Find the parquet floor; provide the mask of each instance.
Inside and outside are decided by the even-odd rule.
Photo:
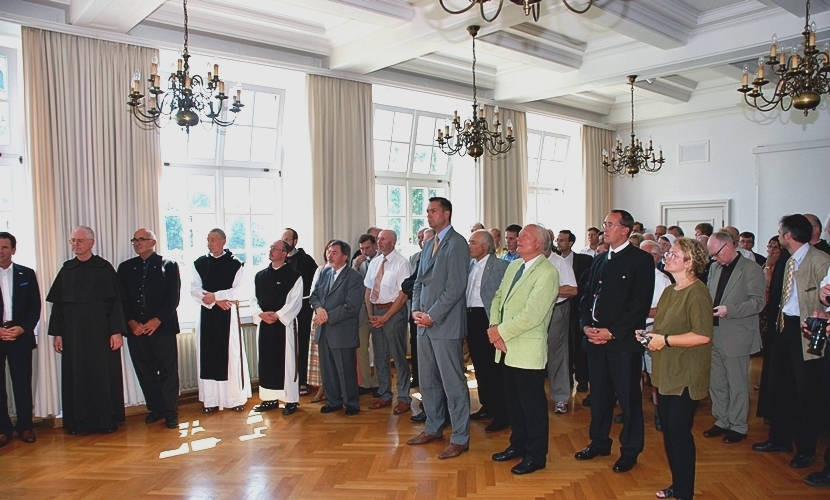
[[[646,448],[633,472],[617,475],[610,470],[618,450],[616,442],[614,455],[580,463],[572,455],[588,443],[589,410],[579,403],[585,394],[577,394],[577,401],[566,415],[550,414],[550,451],[546,469],[527,476],[515,476],[508,472],[513,463],[492,463],[490,455],[506,448],[510,429],[490,435],[484,432],[485,423],[472,421],[471,451],[451,460],[441,461],[435,458],[448,441],[413,447],[404,442],[423,429],[423,424],[411,424],[407,415],[393,416],[390,409],[368,411],[371,396],[363,396],[361,414],[348,418],[339,413],[324,415],[305,397],[297,413],[286,418],[278,410],[262,414],[222,412],[204,417],[197,401],[180,407],[181,430],[167,430],[162,423],[144,425],[144,413],[130,416],[116,434],[71,436],[44,423],[37,426],[38,443],[24,446],[17,438],[0,452],[0,499],[115,499],[140,498],[169,499],[275,499],[279,498],[330,499],[488,498],[495,499],[652,499],[655,491],[668,485],[670,480],[660,434],[652,426],[653,406],[645,399]],[[717,439],[705,439],[699,434],[712,424],[708,401],[698,409],[695,428],[698,451],[696,492],[699,499],[830,498],[830,489],[811,488],[802,482],[803,475],[822,466],[820,456],[810,470],[789,469],[790,454],[752,452],[749,444],[766,439],[767,428],[759,418],[751,417],[749,439],[737,445],[726,445]],[[757,379],[761,359],[753,358],[753,381]],[[826,435],[819,442],[820,453],[830,442]],[[614,425],[614,438],[621,426]]]

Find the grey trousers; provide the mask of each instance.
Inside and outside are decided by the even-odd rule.
[[[397,372],[396,381],[396,386],[398,394],[397,400],[400,402],[411,403],[410,388],[410,371],[406,356],[406,344],[407,340],[406,325],[406,309],[404,308],[397,312],[381,329],[372,328],[372,341],[375,367],[378,381],[378,390],[382,400],[392,401],[390,355],[394,360]],[[373,315],[380,316],[386,313],[386,309],[378,309],[373,306]]]
[[[548,349],[547,374],[549,381],[551,399],[555,402],[568,402],[571,393],[568,344],[570,302],[566,300],[554,306],[549,326],[547,343]]]
[[[743,434],[747,433],[747,418],[749,406],[749,356],[728,357],[713,345],[711,366],[709,391],[712,403],[712,414],[716,420],[715,424],[719,427]]]
[[[434,435],[442,435],[445,424],[445,417],[448,408],[453,432],[450,437],[450,443],[464,445],[469,442],[470,426],[469,420],[470,408],[469,391],[463,367],[462,339],[432,339],[424,334],[418,336],[418,355],[420,386],[423,397],[423,405],[427,418],[425,432]]]
[[[371,328],[368,322],[368,315],[362,314],[364,317],[359,328],[359,339],[360,343],[357,352],[357,365],[360,376],[360,386],[364,388],[369,388],[378,387],[377,373],[373,374],[371,370],[370,346],[371,338]]]

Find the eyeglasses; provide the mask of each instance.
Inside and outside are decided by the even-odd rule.
[[[663,254],[663,255],[666,260],[674,258],[676,256],[682,256],[679,254],[675,254],[675,253],[671,251],[668,251]]]
[[[724,243],[719,250],[715,253],[710,255],[710,259],[714,261],[719,254],[725,247],[727,244],[728,243]]]
[[[276,251],[287,252],[284,246],[280,247],[276,246],[271,246],[268,248],[272,251]]]
[[[71,238],[68,240],[70,244],[81,244],[91,240],[90,239],[78,238],[80,239],[73,238]]]
[[[154,240],[147,238],[140,237],[138,238],[132,238],[130,241],[132,244],[148,242],[149,241],[154,241]]]
[[[617,227],[621,227],[621,224],[614,224],[616,223],[608,222],[607,221],[602,223],[603,227],[608,228]]]

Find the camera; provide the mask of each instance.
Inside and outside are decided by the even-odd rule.
[[[822,355],[823,350],[827,339],[827,332],[828,320],[824,318],[812,317],[808,317],[805,321],[809,330],[811,333],[807,350],[808,353],[815,355]]]
[[[652,338],[648,336],[646,330],[636,330],[635,332],[637,340],[642,346],[647,348]]]

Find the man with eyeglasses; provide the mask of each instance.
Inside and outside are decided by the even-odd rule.
[[[766,291],[763,270],[752,260],[742,257],[738,252],[730,233],[722,229],[711,236],[707,245],[713,263],[709,270],[708,287],[713,300],[713,331],[709,393],[712,401],[712,414],[716,420],[713,426],[702,434],[706,437],[722,437],[724,443],[737,443],[746,438],[749,403],[749,367],[750,355],[761,350],[759,314],[765,307]]]
[[[76,258],[66,261],[56,277],[46,298],[53,304],[47,333],[54,338],[53,345],[56,352],[62,355],[61,372],[61,385],[63,424],[69,436],[95,430],[106,433],[117,432],[117,423],[125,421],[122,366],[119,350],[123,343],[122,336],[127,330],[123,309],[124,296],[116,271],[109,262],[91,252],[96,239],[93,229],[80,225],[73,232],[69,241]]]
[[[178,404],[179,388],[178,355],[176,335],[180,332],[177,313],[180,297],[181,284],[178,264],[155,253],[156,237],[152,231],[141,227],[130,241],[137,256],[122,262],[118,267],[117,273],[125,294],[123,305],[128,327],[127,339],[131,358],[150,413],[145,418],[145,423],[150,424],[164,419],[166,426],[171,429],[178,428]]]

